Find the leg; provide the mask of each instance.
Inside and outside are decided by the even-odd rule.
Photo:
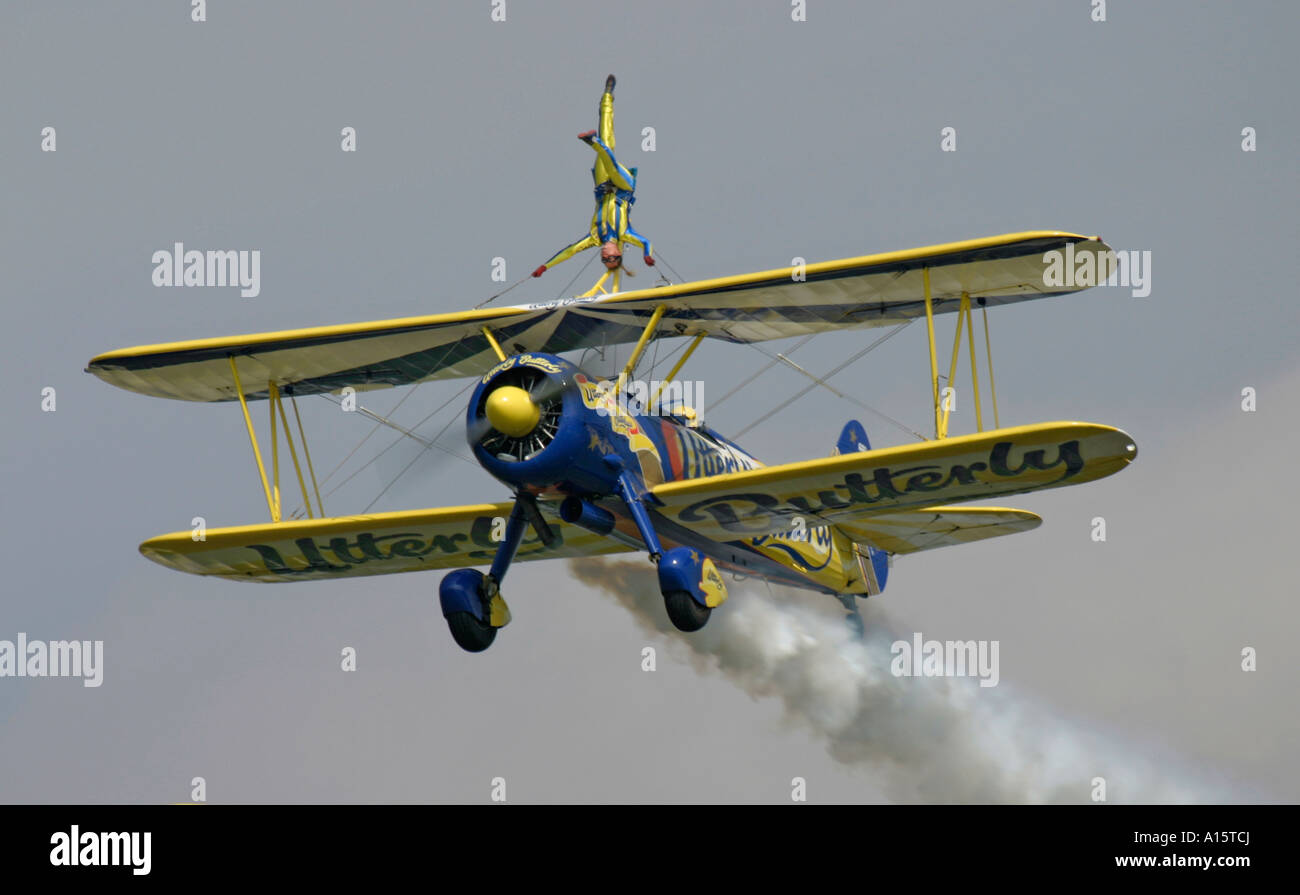
[[[597,161],[593,171],[593,177],[596,184],[612,182],[619,190],[634,191],[636,179],[631,171],[620,164],[613,155],[612,144],[608,144],[600,137],[593,137],[587,141],[597,153]]]
[[[612,76],[608,82],[606,92],[602,94],[599,106],[599,121],[597,130],[584,132],[578,135],[579,139],[596,149],[598,157],[592,171],[594,183],[598,186],[607,181],[613,181],[620,173],[616,162],[612,160],[611,149],[615,145],[613,111]]]
[[[614,102],[612,76],[607,79],[605,92],[601,96],[599,104],[599,138],[612,149],[615,145],[614,126]]]

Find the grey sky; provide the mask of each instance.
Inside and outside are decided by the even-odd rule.
[[[837,763],[818,734],[783,719],[783,706],[693,665],[684,646],[645,632],[621,605],[574,580],[564,562],[516,566],[506,587],[516,619],[483,656],[456,649],[437,610],[435,573],[282,587],[242,586],[178,575],[142,560],[135,545],[203,515],[211,526],[263,521],[265,509],[237,408],[148,400],[81,373],[91,355],[136,344],[465,309],[493,293],[490,259],[504,256],[512,283],[588,227],[591,153],[573,137],[592,126],[604,74],[616,72],[619,157],[641,169],[634,220],[668,264],[694,279],[1039,227],[1102,235],[1115,248],[1151,251],[1154,289],[1144,300],[1112,287],[990,314],[1003,423],[1080,418],[1132,432],[1141,452],[1133,468],[1100,483],[1007,501],[1044,515],[1036,532],[898,561],[880,607],[893,628],[939,638],[1000,640],[1002,689],[1238,799],[1299,800],[1294,525],[1300,314],[1287,276],[1297,245],[1296,5],[1284,2],[1108,4],[1108,22],[1091,22],[1089,2],[871,4],[809,0],[807,22],[791,22],[788,2],[509,3],[506,23],[492,23],[489,0],[453,4],[209,3],[207,23],[190,23],[187,2],[6,5],[0,15],[0,256],[4,318],[0,350],[7,395],[0,638],[104,639],[105,683],[0,678],[0,801],[179,801],[203,775],[212,801],[486,801],[492,776],[506,777],[511,801],[788,801],[792,776],[807,777],[813,802],[896,799],[875,768]],[[845,418],[860,416],[877,446],[906,442],[907,435],[820,390],[745,436],[744,446],[769,463],[828,454]],[[929,368],[917,325],[835,379],[836,386],[924,432]],[[245,300],[234,290],[153,288],[151,254],[179,240],[194,248],[261,250],[262,294]],[[378,510],[501,500],[505,489],[457,459],[423,457],[376,506]],[[332,468],[370,427],[319,399],[302,404],[318,469]],[[793,371],[773,370],[707,420],[727,434],[804,385]],[[689,371],[717,397],[767,361],[750,347],[707,345]],[[420,450],[404,443],[325,501],[333,514],[360,511]],[[821,335],[793,357],[820,373],[876,334]],[[552,299],[588,259],[583,255],[510,293],[507,303]],[[463,386],[422,385],[396,415],[411,425]],[[364,395],[363,403],[386,412],[405,392]],[[428,435],[464,409],[460,399],[420,430]],[[639,670],[645,645],[660,647],[659,671]],[[358,672],[338,670],[343,646],[357,648]],[[339,151],[342,127],[357,128],[358,152]],[[1258,649],[1259,671],[1239,670],[1242,647]],[[57,128],[57,153],[40,152],[42,127]],[[1089,540],[1091,518],[1107,518],[1107,543]],[[939,151],[942,127],[957,128],[957,152]],[[1256,414],[1239,409],[1245,386],[1259,390]],[[40,412],[43,387],[57,388],[57,412]],[[1240,150],[1245,126],[1257,128],[1258,152]],[[656,128],[657,151],[639,151],[645,126]],[[458,421],[445,441],[464,449]]]

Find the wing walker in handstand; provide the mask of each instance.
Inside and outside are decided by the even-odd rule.
[[[601,101],[601,131],[587,136],[597,153],[597,210],[590,235],[556,255],[543,269],[575,251],[613,243],[601,282],[585,295],[551,302],[137,347],[97,355],[87,370],[114,386],[161,398],[239,404],[271,523],[208,529],[202,541],[185,531],[152,538],[139,545],[145,557],[176,570],[237,580],[282,583],[448,568],[439,588],[441,608],[456,642],[467,651],[483,651],[511,618],[501,588],[514,561],[641,552],[653,561],[669,618],[682,631],[697,631],[728,597],[724,576],[756,578],[836,596],[858,624],[857,600],[883,592],[893,556],[1026,531],[1042,522],[1035,513],[998,506],[969,506],[974,501],[1088,482],[1119,472],[1137,457],[1133,438],[1115,427],[1070,421],[1001,427],[988,357],[994,427],[986,430],[975,351],[974,310],[983,312],[986,352],[988,308],[1077,292],[1085,286],[1046,286],[1045,257],[1056,251],[1091,265],[1100,283],[1115,255],[1099,238],[1058,231],[1029,231],[631,291],[619,291],[622,242],[633,242],[651,259],[651,246],[627,220],[636,176],[613,156],[612,76]],[[686,340],[668,379],[670,392],[688,359],[705,340],[736,345],[836,331],[894,326],[924,317],[927,331],[934,435],[918,443],[873,449],[860,422],[845,424],[830,456],[768,466],[705,424],[679,400],[656,401],[644,408],[624,398],[652,340]],[[295,398],[470,377],[477,379],[466,412],[467,439],[476,461],[511,492],[510,500],[465,506],[330,517],[324,511]],[[947,386],[955,384],[963,334],[967,343],[976,426],[974,434],[949,435],[949,405],[941,392],[934,318],[957,315]],[[620,344],[634,346],[618,378],[606,383],[564,355]],[[280,431],[308,514],[303,520],[282,518]],[[260,447],[248,405],[259,400],[269,404],[270,464]]]

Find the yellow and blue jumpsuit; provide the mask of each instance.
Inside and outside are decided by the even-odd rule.
[[[599,107],[599,132],[587,141],[598,155],[592,170],[596,207],[587,236],[562,249],[535,271],[534,276],[586,249],[598,247],[609,241],[632,243],[642,249],[643,259],[648,266],[654,264],[651,242],[636,231],[630,224],[630,210],[635,201],[634,193],[636,181],[637,169],[624,167],[616,160],[613,151],[615,145],[612,89],[607,89],[601,96]]]

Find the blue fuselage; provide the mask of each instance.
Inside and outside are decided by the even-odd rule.
[[[508,357],[481,378],[468,405],[467,426],[472,452],[488,472],[514,490],[536,495],[543,512],[554,518],[560,498],[579,498],[615,517],[609,536],[640,549],[643,545],[623,500],[617,497],[617,476],[625,469],[648,510],[655,530],[665,547],[686,546],[697,549],[734,574],[756,576],[829,593],[835,593],[839,559],[830,528],[813,526],[801,535],[772,534],[726,542],[706,538],[654,511],[653,488],[659,484],[758,468],[761,462],[717,433],[678,414],[647,415],[620,399],[612,383],[591,377],[564,358],[537,352]],[[490,392],[506,384],[526,389],[540,407],[541,418],[534,432],[515,439],[491,430],[484,411]]]

